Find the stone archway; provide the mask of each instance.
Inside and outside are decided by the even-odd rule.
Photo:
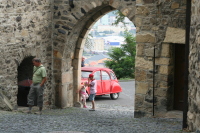
[[[70,8],[68,4],[64,2],[59,3],[55,3],[55,9],[56,19],[54,20],[55,28],[55,32],[56,36],[54,38],[54,62],[56,66],[62,66],[61,71],[53,74],[58,75],[63,78],[56,77],[55,81],[62,81],[62,83],[56,82],[57,105],[63,108],[71,106],[78,101],[78,96],[76,92],[79,86],[80,80],[78,77],[80,77],[80,66],[83,49],[83,45],[86,37],[89,31],[91,26],[101,17],[105,14],[111,11],[115,10],[119,10],[125,15],[133,22],[135,14],[135,1],[128,2],[124,1],[116,0],[106,1],[102,1],[74,2],[76,8]],[[68,14],[64,15],[66,12],[70,12]],[[60,8],[62,3],[62,10]]]

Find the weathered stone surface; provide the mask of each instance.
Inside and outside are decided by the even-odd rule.
[[[148,90],[148,83],[142,82],[137,82],[136,85],[137,86],[136,90],[136,94],[146,94]]]
[[[175,9],[180,7],[180,4],[177,2],[173,2],[171,6],[172,9]]]
[[[183,29],[176,28],[168,27],[166,32],[166,36],[164,40],[164,42],[168,43],[172,43],[185,44],[185,30]]]
[[[171,63],[171,59],[169,58],[156,58],[155,60],[155,64],[158,65],[170,65]]]
[[[138,6],[136,9],[136,15],[139,15],[148,16],[150,12],[151,11],[147,8],[149,7],[143,6]]]
[[[137,104],[137,106],[141,106],[143,104],[144,100],[144,95],[136,94],[135,97],[135,104]]]
[[[148,57],[154,57],[154,48],[148,48],[150,49],[145,49],[144,55]],[[156,49],[155,50],[155,57],[159,57],[159,53],[160,51]]]
[[[145,43],[143,42],[148,43],[155,43],[155,35],[148,33],[140,33],[136,35],[136,42],[141,43]]]
[[[144,44],[137,44],[136,47],[136,52],[137,56],[142,56],[143,54],[144,48]]]
[[[147,79],[147,72],[144,70],[140,70],[136,69],[135,72],[135,76],[136,74],[135,79],[137,81],[146,81]]]
[[[167,66],[163,65],[159,67],[159,73],[162,74],[166,74],[167,75],[171,73],[172,71],[172,67],[171,66]]]
[[[171,57],[171,49],[170,46],[171,48],[170,44],[162,44],[161,56],[164,57]]]
[[[136,57],[136,65],[135,66],[136,68],[149,69],[151,70],[153,67],[153,62],[151,61],[146,60],[142,57]]]

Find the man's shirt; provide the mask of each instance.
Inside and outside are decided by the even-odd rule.
[[[33,73],[33,80],[32,78],[33,82],[34,83],[41,83],[43,78],[47,76],[45,67],[42,65],[41,65],[38,67],[34,66]]]

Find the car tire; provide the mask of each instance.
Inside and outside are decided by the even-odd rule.
[[[111,95],[110,93],[110,97],[113,101],[114,100],[118,99],[119,95],[119,93],[112,93]]]

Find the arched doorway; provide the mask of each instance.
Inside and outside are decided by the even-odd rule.
[[[112,11],[117,10],[117,9],[107,5],[108,6],[103,7],[95,13],[92,15],[90,17],[82,27],[82,31],[79,32],[81,32],[77,40],[78,40],[76,44],[75,51],[74,55],[75,59],[73,59],[73,64],[77,66],[73,66],[74,70],[74,85],[77,85],[75,86],[75,90],[74,92],[79,88],[80,82],[80,78],[77,79],[78,75],[80,75],[81,71],[81,67],[80,67],[82,55],[83,51],[84,43],[86,40],[86,38],[91,28],[99,19],[100,18],[106,14]],[[75,95],[74,97],[74,101],[78,101],[78,95]],[[122,9],[121,13],[123,11]],[[134,21],[132,20],[131,20],[132,22]]]
[[[134,22],[135,10],[135,1],[121,1],[118,0],[114,1],[92,1],[84,3],[78,4],[78,1],[75,5],[76,9],[70,8],[70,6],[66,4],[62,5],[63,7],[61,8],[61,2],[54,5],[55,9],[54,20],[55,28],[54,33],[53,46],[54,58],[53,56],[54,64],[54,74],[53,72],[55,84],[54,83],[56,95],[55,98],[55,102],[56,106],[60,106],[61,108],[65,108],[70,106],[74,106],[74,105],[78,100],[77,90],[80,85],[80,79],[79,79],[81,71],[81,61],[84,44],[86,37],[90,30],[90,29],[100,17],[104,16],[107,13],[114,10],[118,10],[124,14],[130,21]],[[80,12],[76,13],[78,8]],[[66,14],[66,11],[71,13]]]
[[[34,57],[32,56],[31,56],[24,58],[24,59],[18,67],[18,77],[17,75],[18,81],[18,87],[17,102],[18,106],[27,106],[27,96],[29,92],[31,83],[32,83],[33,67],[32,60]]]

